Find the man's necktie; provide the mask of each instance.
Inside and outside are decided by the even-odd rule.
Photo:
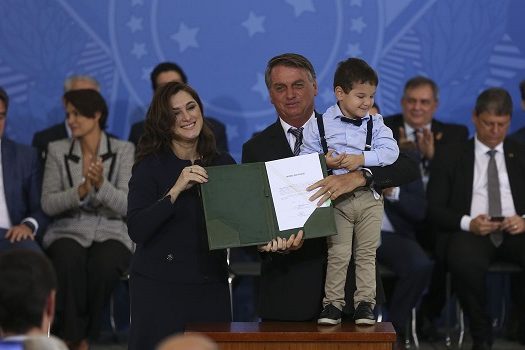
[[[490,158],[487,169],[487,180],[488,202],[488,215],[492,217],[502,216],[501,199],[500,186],[497,167],[495,157],[496,150],[491,150],[487,152]],[[503,240],[503,235],[502,231],[498,230],[490,234],[490,238],[492,242],[496,247],[500,246]]]
[[[293,152],[295,156],[299,155],[300,151],[300,147],[302,143],[303,135],[303,127],[299,128],[291,128],[287,131],[290,133],[294,136],[296,140],[295,143]]]
[[[356,126],[361,126],[362,124],[362,118],[349,118],[342,116],[341,117],[341,121],[345,122],[346,123],[350,123]]]
[[[420,161],[422,169],[422,175],[427,176],[429,175],[429,161],[426,159],[424,157],[420,150],[419,146],[418,137],[418,133],[423,134],[423,128],[419,128],[414,130],[414,141],[417,152],[419,153]]]

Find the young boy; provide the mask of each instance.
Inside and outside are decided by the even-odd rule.
[[[386,166],[395,162],[399,154],[399,149],[390,129],[384,125],[381,114],[370,115],[368,111],[373,106],[378,80],[376,72],[362,59],[350,58],[339,63],[334,78],[334,88],[337,104],[327,109],[322,118],[322,123],[312,121],[305,126],[301,154],[312,153],[326,153],[327,168],[334,169],[334,174],[340,174],[352,171],[369,171],[362,168],[368,166]],[[344,292],[348,265],[354,248],[356,269],[356,291],[354,295],[355,319],[356,325],[371,325],[375,323],[374,309],[376,292],[375,269],[376,251],[379,241],[383,210],[383,201],[381,196],[374,191],[367,179],[367,185],[351,193],[339,196],[334,200],[335,208],[335,218],[338,234],[328,238],[328,262],[323,309],[318,320],[318,324],[333,325],[341,322],[342,309],[345,305]],[[323,132],[326,142],[323,148]]]

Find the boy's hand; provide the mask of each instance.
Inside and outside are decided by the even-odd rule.
[[[329,169],[337,169],[341,168],[341,162],[346,154],[333,155],[334,151],[335,150],[329,150],[327,154],[325,156],[326,160],[326,164]]]
[[[357,155],[349,154],[345,154],[343,160],[341,161],[340,168],[344,168],[350,171],[356,170],[358,168],[364,165],[364,156],[363,154]]]

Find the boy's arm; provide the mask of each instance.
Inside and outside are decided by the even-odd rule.
[[[323,153],[322,147],[321,145],[319,132],[317,126],[315,119],[307,122],[303,130],[303,138],[300,150],[300,155],[308,154],[313,153]]]
[[[393,164],[397,159],[399,155],[399,148],[396,141],[393,136],[391,129],[384,124],[383,119],[380,115],[373,116],[372,147],[371,151],[363,151],[364,161],[363,167],[381,166],[381,167]]]

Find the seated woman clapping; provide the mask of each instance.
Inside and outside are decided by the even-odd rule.
[[[42,199],[42,209],[54,219],[44,237],[43,244],[55,267],[58,279],[57,304],[57,315],[54,332],[68,343],[71,349],[88,349],[88,338],[96,338],[100,328],[100,315],[104,304],[122,274],[128,267],[132,249],[132,243],[127,233],[126,219],[128,183],[134,159],[134,146],[130,143],[109,137],[104,131],[108,113],[107,106],[102,96],[95,90],[76,90],[67,92],[63,96],[66,107],[68,124],[72,138],[56,141],[49,145],[43,180]]]

